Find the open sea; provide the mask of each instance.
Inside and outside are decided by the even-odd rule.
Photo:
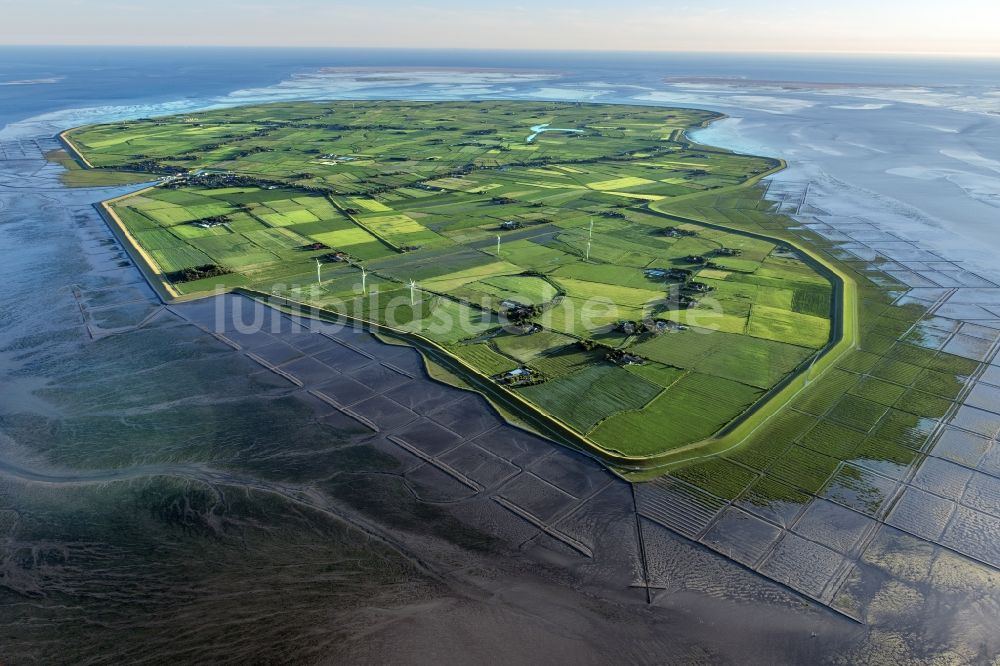
[[[981,268],[993,268],[992,248],[1000,246],[996,218],[1000,192],[1000,60],[895,58],[665,54],[276,49],[0,48],[0,129],[0,137],[12,137],[114,118],[171,113],[207,107],[287,99],[400,98],[437,99],[518,98],[710,107],[733,117],[699,134],[698,139],[740,150],[784,157],[793,168],[778,178],[818,180],[836,213],[851,216],[859,206],[879,208],[883,223],[931,242],[957,260],[973,261]],[[392,69],[407,68],[407,77],[355,76],[357,68]]]

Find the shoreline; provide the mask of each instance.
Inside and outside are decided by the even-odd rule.
[[[47,336],[76,321],[76,304],[64,285],[88,280],[92,296],[99,286],[126,285],[155,308],[161,302],[142,285],[151,282],[142,263],[108,272],[123,257],[118,247],[93,242],[115,238],[129,251],[110,220],[98,219],[89,202],[65,214],[87,215],[86,228],[42,206],[62,195],[41,191],[44,169],[23,180],[20,192],[8,190],[4,228],[33,238],[64,232],[61,241],[15,245],[10,311],[17,327],[5,329],[6,338],[43,351],[51,361],[8,368],[10,377],[53,374],[64,389],[50,396],[58,405],[96,405],[109,418],[98,442],[75,436],[93,425],[87,410],[73,410],[53,423],[68,427],[14,433],[12,451],[27,460],[45,460],[38,470],[61,469],[59,479],[19,481],[12,477],[14,501],[53,509],[32,523],[29,509],[11,541],[35,553],[67,548],[75,566],[32,566],[12,560],[11,580],[37,583],[27,625],[17,596],[7,608],[5,659],[59,661],[67,652],[118,662],[153,658],[176,651],[228,658],[309,659],[314,637],[346,637],[345,659],[404,661],[422,649],[448,652],[445,663],[482,660],[484,651],[460,639],[474,634],[488,638],[487,650],[494,660],[620,660],[622,644],[641,662],[723,661],[813,663],[832,653],[845,661],[974,660],[977,654],[1000,654],[990,610],[1000,606],[998,530],[994,512],[972,491],[996,486],[1000,445],[970,432],[976,405],[1000,387],[1000,357],[995,346],[946,413],[920,412],[936,422],[934,435],[902,441],[902,435],[884,431],[882,441],[896,445],[916,462],[891,457],[886,449],[843,450],[843,440],[806,440],[806,431],[769,423],[755,444],[664,477],[728,501],[700,532],[670,527],[647,509],[660,484],[630,483],[628,486],[576,451],[527,434],[520,447],[471,440],[461,452],[486,452],[518,466],[521,479],[493,475],[481,492],[469,499],[426,464],[430,483],[413,487],[392,461],[409,459],[395,444],[374,436],[345,449],[345,458],[329,454],[341,418],[316,430],[298,431],[298,412],[267,411],[280,401],[252,402],[240,412],[221,412],[232,399],[256,399],[273,393],[266,388],[245,387],[245,356],[207,338],[197,360],[219,358],[207,392],[212,411],[238,415],[222,423],[197,412],[183,422],[191,431],[144,439],[142,426],[175,425],[173,378],[194,376],[164,372],[158,356],[171,348],[185,327],[169,325],[175,311],[211,309],[209,299],[170,308],[143,326],[147,330],[52,347]],[[918,220],[907,228],[889,225],[877,201],[815,182],[797,214],[806,246],[834,256],[853,272],[866,302],[887,313],[890,321],[927,303],[920,325],[956,327],[951,340],[1000,329],[1000,316],[979,327],[969,312],[985,290],[963,288],[932,303],[930,287],[910,290],[884,272],[892,265],[863,252],[883,248],[872,232],[898,233],[900,245],[939,251],[943,262],[969,254],[935,245]],[[301,541],[299,535],[326,523],[302,523],[314,513],[298,504],[293,515],[280,495],[262,495],[259,480],[307,493],[327,507],[349,510],[431,567],[444,592],[403,587],[409,569],[386,582],[373,577],[367,555],[377,562],[385,549],[338,550],[342,528]],[[246,483],[214,475],[176,490],[181,498],[205,498],[204,487],[240,501],[225,505],[227,519],[248,519],[234,540],[156,520],[164,504],[145,500],[162,484],[183,482],[172,464],[243,470]],[[496,500],[513,481],[600,478],[611,481],[551,521],[561,532],[592,548],[591,559],[570,550]],[[831,163],[754,122],[774,120],[778,132],[799,126],[799,119],[747,115],[739,134],[802,149],[788,154],[790,168],[772,177],[766,201],[799,203],[797,190],[818,173],[801,162]],[[772,469],[789,464],[792,451],[826,461],[831,454],[841,466],[815,491]],[[101,605],[101,594],[154,582],[154,588],[179,595],[161,598],[166,613],[150,611],[148,598]],[[88,487],[61,480],[63,473],[124,469],[151,474],[138,483],[107,478]],[[757,475],[749,485],[739,481],[728,500],[716,483],[733,462]],[[263,414],[276,425],[273,450],[259,448],[260,431],[244,427],[244,419]],[[845,208],[861,218],[816,219],[832,200],[855,195]],[[840,479],[872,492],[863,502],[830,492]],[[955,444],[978,442],[993,447],[979,466]],[[464,413],[495,415],[495,407],[466,392]],[[753,494],[768,479],[795,491],[795,498]],[[33,266],[54,266],[44,272],[44,289],[17,278]],[[931,531],[940,507],[949,508],[948,533]],[[357,611],[340,592],[362,580]],[[952,494],[955,474],[972,479],[967,496]],[[233,589],[254,588],[233,618]],[[190,618],[191,600],[212,598],[217,604]],[[754,540],[775,529],[781,538],[763,552]],[[834,555],[842,564],[826,579],[826,563],[809,555]],[[213,445],[205,449],[178,448],[196,433]],[[414,364],[401,367],[425,381],[416,351],[406,348]],[[89,632],[65,632],[65,627],[103,617]],[[865,227],[871,240],[849,241],[843,233]],[[376,608],[376,630],[355,624]],[[866,336],[877,315],[866,304],[863,313]],[[142,322],[145,312],[123,309],[128,323]],[[788,443],[769,463],[767,443]],[[455,468],[475,478],[475,457]],[[26,140],[49,144],[56,127]],[[280,308],[262,308],[266,318],[287,316]],[[103,383],[79,382],[80,368]],[[932,390],[929,382],[915,381],[910,391]],[[167,468],[135,467],[133,457]],[[585,497],[568,483],[560,487],[573,497]],[[61,595],[84,590],[68,606]],[[541,468],[535,461],[557,459],[556,467]],[[870,180],[872,194],[882,191],[883,181]],[[232,449],[214,445],[222,432]],[[317,431],[324,441],[315,447],[309,434]],[[851,369],[858,378],[874,367]],[[851,537],[861,523],[872,527]]]
[[[540,421],[544,429],[555,435],[553,440],[596,456],[616,474],[624,477],[658,475],[699,459],[737,448],[778,413],[811,382],[819,378],[846,352],[857,346],[857,287],[849,276],[793,241],[726,226],[666,214],[648,204],[638,206],[656,214],[763,240],[778,245],[790,245],[811,261],[834,285],[831,326],[831,340],[810,359],[808,365],[798,368],[710,437],[661,453],[637,456],[624,454],[601,446],[552,415],[536,407],[514,392],[504,389],[460,359],[446,352],[436,343],[420,335],[387,327],[380,323],[317,308],[246,288],[228,288],[223,292],[180,294],[163,276],[162,270],[130,234],[110,204],[145,190],[141,190],[101,202],[97,208],[139,266],[144,277],[165,304],[211,298],[224,293],[244,293],[260,301],[273,299],[297,310],[354,322],[405,340],[424,354],[429,350],[452,367],[461,371],[461,376],[482,388],[474,390],[492,402],[498,398],[505,409],[511,406],[516,417],[527,416],[526,420],[534,425]],[[723,192],[752,188],[762,180],[785,169],[787,164],[783,159],[767,157],[775,166],[741,183],[710,191],[714,196]],[[75,128],[69,128],[57,136],[89,168],[94,168],[68,136]],[[730,116],[723,113],[706,110],[715,116],[700,123],[695,129],[703,129]],[[733,152],[721,147],[696,144],[700,148],[727,154]],[[706,196],[702,192],[675,197],[672,201]],[[688,129],[678,130],[689,144]],[[587,102],[592,106],[613,105],[608,103]],[[782,396],[786,396],[780,406],[773,402]],[[699,455],[685,455],[697,451]]]
[[[56,135],[57,140],[61,143],[68,153],[82,168],[91,169],[95,169],[94,165],[89,161],[72,141],[67,134],[77,128],[73,127],[65,130]]]

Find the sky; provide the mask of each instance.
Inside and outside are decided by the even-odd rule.
[[[0,0],[0,44],[186,45],[529,49],[643,51],[898,53],[1000,56],[1000,2],[993,0],[701,0],[697,2],[578,0],[493,1],[457,0],[59,0]]]

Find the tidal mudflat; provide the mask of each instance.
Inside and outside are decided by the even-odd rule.
[[[416,352],[357,333],[300,325],[274,313],[278,325],[248,336],[216,327],[217,304],[210,301],[163,307],[90,205],[108,191],[65,191],[41,155],[54,146],[44,139],[4,144],[3,246],[12,274],[4,299],[4,396],[29,394],[31,399],[3,400],[3,643],[5,660],[60,662],[133,660],[153,654],[170,660],[195,651],[204,659],[272,658],[361,663],[396,659],[460,633],[482,633],[487,639],[448,647],[454,663],[502,651],[509,659],[575,656],[591,664],[612,658],[604,636],[631,636],[637,659],[701,655],[709,633],[694,616],[740,613],[740,605],[716,590],[719,572],[731,577],[741,599],[760,599],[783,627],[800,626],[793,654],[814,655],[813,630],[857,637],[858,628],[813,610],[804,615],[797,596],[734,568],[651,523],[649,549],[666,549],[647,590],[639,548],[630,489],[596,463],[504,423],[475,395],[428,380]],[[232,315],[250,302],[231,298],[223,304],[224,322],[251,321]],[[31,244],[40,224],[59,232],[56,244]],[[664,638],[663,623],[692,627],[681,636]]]
[[[717,662],[834,661],[987,661],[998,652],[994,627],[1000,599],[995,544],[996,413],[996,287],[989,276],[857,209],[845,216],[828,206],[830,187],[790,171],[766,195],[797,221],[797,232],[871,278],[870,299],[879,321],[838,393],[799,406],[766,456],[731,461],[724,488],[709,474],[676,475],[633,489],[587,459],[505,424],[474,395],[429,381],[413,354],[352,331],[317,330],[269,313],[265,330],[244,337],[234,324],[215,326],[217,307],[199,303],[162,307],[90,204],[118,192],[65,190],[58,184],[59,167],[44,162],[51,133],[1,144],[0,249],[4,282],[0,323],[2,468],[2,657],[11,662],[121,662],[146,657],[380,663],[433,654],[436,663],[494,659],[586,663],[680,660]],[[231,323],[246,303],[227,299],[221,319]],[[815,462],[809,489],[788,477]]]
[[[950,486],[926,474],[914,477],[890,516],[846,508],[842,495],[773,497],[762,478],[745,496],[720,504],[680,479],[634,490],[596,463],[502,422],[477,395],[430,381],[416,353],[350,330],[330,330],[277,315],[259,332],[241,335],[235,324],[254,319],[245,299],[162,306],[89,203],[108,192],[63,191],[40,154],[49,146],[43,140],[4,145],[6,184],[2,230],[13,276],[5,296],[4,387],[31,394],[32,401],[4,402],[4,656],[62,661],[198,653],[232,656],[232,636],[242,637],[236,654],[357,662],[388,660],[453,638],[457,627],[489,638],[448,647],[456,662],[498,651],[508,658],[577,658],[592,664],[610,659],[607,636],[627,641],[636,661],[704,656],[708,644],[710,659],[773,660],[776,640],[789,660],[816,659],[820,651],[859,655],[968,657],[993,648],[986,618],[999,594],[988,553],[962,537],[962,525],[987,525],[990,515],[973,508],[985,481]],[[990,458],[993,430],[978,407],[964,408],[961,422],[983,431],[978,467]],[[923,522],[938,515],[943,541],[929,524],[913,527],[910,506],[920,501],[957,506],[914,514]],[[31,244],[39,224],[62,231],[58,244]],[[931,609],[942,604],[961,605],[943,627]],[[708,516],[704,527],[675,523],[679,515]],[[948,333],[962,345],[984,328]],[[948,642],[923,638],[931,620]],[[18,620],[27,609],[36,619],[28,630]],[[678,501],[703,508],[678,515]],[[936,328],[962,327],[937,317]],[[773,635],[766,647],[749,636]]]

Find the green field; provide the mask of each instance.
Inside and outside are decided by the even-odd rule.
[[[110,209],[176,295],[197,296],[217,287],[244,287],[356,317],[429,340],[482,376],[492,377],[520,367],[531,371],[531,382],[497,388],[564,426],[594,448],[620,456],[656,456],[706,440],[761,403],[786,378],[807,366],[832,338],[833,284],[808,258],[779,241],[734,230],[732,220],[672,218],[658,211],[700,212],[692,204],[749,184],[779,165],[773,160],[730,153],[672,138],[717,116],[698,110],[535,102],[377,102],[275,104],[86,127],[70,131],[65,138],[98,170],[128,170],[169,176],[156,187],[110,203]],[[529,143],[530,126],[544,123],[581,130],[580,134],[542,133]],[[326,262],[317,284],[316,259]]]

